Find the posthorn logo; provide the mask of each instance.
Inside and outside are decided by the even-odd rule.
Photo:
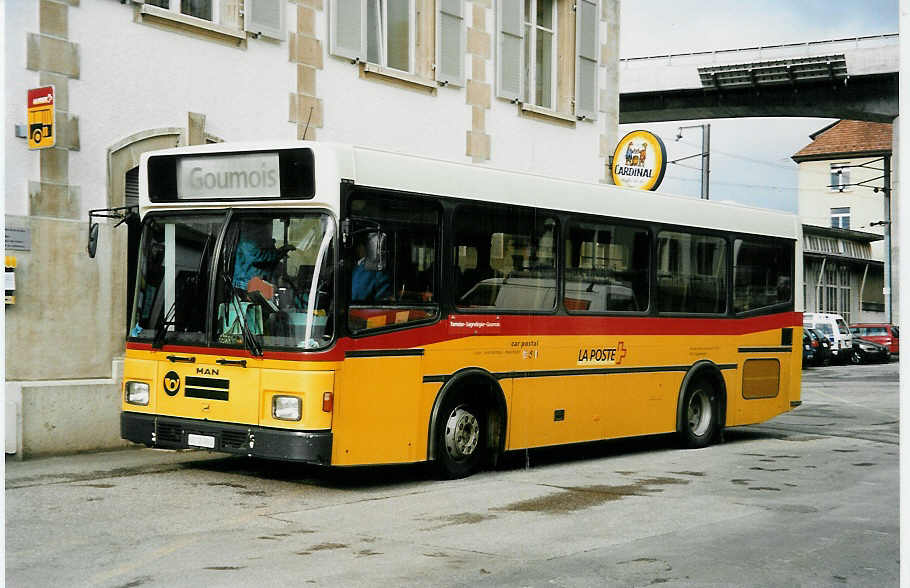
[[[174,371],[170,371],[165,374],[163,382],[165,392],[170,396],[175,396],[178,392],[180,388],[180,376]]]

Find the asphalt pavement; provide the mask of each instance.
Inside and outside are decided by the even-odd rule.
[[[137,449],[6,463],[6,583],[11,586],[397,586],[767,586],[898,585],[898,363],[883,365],[823,367],[804,370],[802,407],[761,425],[727,430],[723,444],[697,450],[677,450],[674,438],[663,436],[509,454],[499,468],[462,480],[437,482],[421,466],[379,467],[334,470],[193,452]]]

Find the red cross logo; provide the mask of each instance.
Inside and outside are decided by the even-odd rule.
[[[628,354],[628,349],[624,347],[624,341],[619,341],[617,345],[617,349],[618,353],[617,358],[616,365],[621,365],[623,358]]]

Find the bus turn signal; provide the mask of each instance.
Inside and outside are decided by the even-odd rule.
[[[324,412],[331,413],[333,410],[333,392],[324,392],[323,396],[323,400],[322,409]]]

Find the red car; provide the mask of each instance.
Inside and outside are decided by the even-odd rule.
[[[893,355],[899,354],[899,329],[897,326],[884,323],[860,323],[849,326],[853,335],[858,337],[885,345]]]

